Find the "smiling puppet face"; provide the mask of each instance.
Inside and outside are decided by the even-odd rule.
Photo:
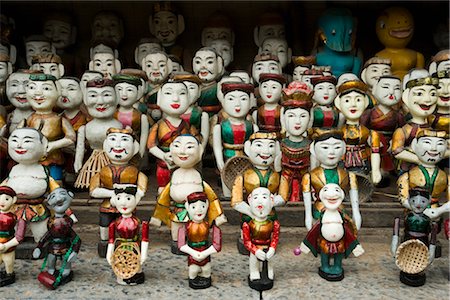
[[[203,151],[199,143],[196,138],[190,135],[181,135],[176,138],[170,145],[170,151],[173,161],[178,167],[183,168],[191,168],[195,166],[201,160]]]
[[[327,184],[321,189],[319,193],[319,197],[321,201],[324,205],[326,209],[335,210],[341,205],[343,201],[345,196],[344,192],[339,185],[331,183],[330,183],[328,184]]]
[[[47,139],[41,135],[37,130],[30,128],[20,128],[13,131],[10,136],[8,140],[8,153],[11,158],[15,161],[19,163],[30,164],[34,163],[38,163],[40,159],[44,156],[47,146]]]
[[[107,136],[103,144],[103,149],[104,151],[113,163],[116,162],[120,163],[123,162],[127,162],[135,155],[136,151],[136,146],[133,137],[129,134],[122,133],[116,132],[110,132]]]

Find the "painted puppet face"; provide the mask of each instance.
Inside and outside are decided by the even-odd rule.
[[[176,40],[177,36],[179,35],[178,28],[178,20],[177,16],[173,12],[167,11],[160,11],[155,14],[152,20],[152,25],[155,37],[160,40],[163,45],[167,44],[168,45],[173,44]]]
[[[45,81],[29,81],[26,90],[27,98],[32,108],[36,111],[51,111],[54,106],[55,106],[57,101],[60,96],[60,93],[55,83],[55,82],[49,80]]]
[[[209,82],[213,81],[220,76],[223,69],[223,60],[217,57],[217,55],[212,51],[205,50],[197,51],[193,60],[193,71],[201,80],[205,82]]]
[[[249,153],[246,153],[251,161],[253,165],[258,166],[266,167],[272,165],[274,161],[276,155],[277,149],[276,141],[271,139],[256,139],[251,142],[250,149]]]
[[[339,185],[332,183],[328,183],[330,184],[327,184],[321,189],[319,193],[319,197],[321,201],[324,205],[326,209],[335,210],[337,210],[340,205],[341,205],[343,201],[345,196],[344,192]]]
[[[262,100],[266,103],[276,103],[280,101],[282,90],[282,84],[277,81],[273,80],[267,80],[260,84],[259,90]]]
[[[182,136],[177,137],[170,145],[170,152],[174,163],[181,168],[192,168],[201,160],[202,154],[199,143],[193,136]]]
[[[250,209],[253,214],[261,219],[265,219],[270,213],[273,207],[273,197],[268,189],[263,187],[258,188],[254,189],[248,198],[248,204],[249,202]]]
[[[127,162],[134,156],[135,152],[135,146],[133,137],[129,134],[121,133],[109,133],[104,141],[103,146],[103,150],[113,163],[116,162],[120,163]]]
[[[122,192],[115,195],[113,201],[114,205],[121,214],[126,216],[131,215],[137,206],[138,202],[135,196],[135,195],[130,194],[123,192]]]
[[[345,154],[346,148],[345,142],[342,140],[331,137],[331,138],[322,141],[314,142],[314,149],[315,155],[317,159],[320,163],[322,165],[331,167],[335,167],[341,159],[344,154]]]
[[[356,120],[360,118],[368,104],[368,99],[367,101],[366,95],[356,91],[352,91],[340,97],[339,101],[340,105],[340,110],[347,120]]]
[[[8,212],[15,202],[15,197],[5,194],[0,194],[0,212]]]
[[[414,151],[421,162],[427,165],[435,165],[444,158],[444,155],[447,148],[447,142],[444,138],[434,137],[422,137],[417,140],[417,143],[413,147]]]
[[[401,99],[401,83],[400,79],[390,78],[383,78],[374,85],[373,90],[373,94],[379,103],[386,106],[392,106],[398,103]]]
[[[208,210],[208,201],[199,201],[201,200],[191,203],[186,202],[186,208],[188,213],[191,220],[198,223],[203,221],[207,214]]]
[[[68,78],[58,79],[61,89],[61,94],[56,104],[59,108],[64,109],[69,109],[78,108],[81,104],[83,100],[83,95],[80,84],[76,80]]]
[[[61,214],[65,212],[70,206],[71,202],[73,198],[73,194],[71,195],[66,189],[62,188],[58,188],[54,190],[48,195],[46,202],[49,207],[53,209],[56,213]]]
[[[106,78],[110,78],[118,72],[116,66],[114,54],[102,52],[103,53],[98,53],[94,54],[93,59],[93,65],[92,70],[97,71],[103,73],[104,77]]]
[[[289,54],[289,47],[286,40],[282,38],[270,37],[272,38],[269,38],[265,39],[261,47],[262,51],[271,53],[277,56],[279,60],[281,67],[284,68],[288,63],[290,59]]]
[[[433,113],[436,107],[438,99],[438,96],[436,87],[431,85],[423,85],[419,86],[416,86],[409,89],[407,94],[407,98],[403,100],[410,111],[411,115],[421,117],[427,117]]]
[[[86,89],[86,96],[84,100],[89,113],[92,117],[97,118],[111,118],[115,113],[118,102],[115,92],[114,88],[109,86],[104,87],[90,87]]]
[[[322,105],[328,105],[332,103],[336,97],[337,93],[335,85],[329,82],[320,82],[314,86],[314,92],[313,99],[317,104]]]
[[[408,201],[413,212],[416,213],[421,213],[427,208],[431,201],[432,200],[421,195],[414,195],[408,199]]]
[[[303,74],[306,70],[309,70],[309,68],[305,66],[297,66],[294,68],[293,75],[293,81],[301,81]]]
[[[26,87],[29,81],[30,75],[25,73],[12,73],[8,78],[6,82],[6,93],[9,100],[16,108],[29,108],[30,104],[27,99],[26,91]]]
[[[138,89],[135,85],[124,82],[122,82],[115,85],[115,90],[119,103],[120,106],[125,107],[130,107],[136,102],[139,100],[139,96]]]
[[[310,120],[310,112],[302,108],[292,108],[284,111],[284,120],[286,128],[285,129],[289,136],[300,136],[308,129],[308,125]]]
[[[150,82],[156,84],[161,83],[166,80],[168,76],[172,70],[170,65],[169,60],[163,53],[152,53],[147,55],[144,59],[142,63],[142,70],[146,72]]]
[[[40,159],[44,156],[46,150],[45,137],[41,137],[38,131],[33,129],[27,128],[21,128],[19,129],[15,129],[11,134],[8,140],[8,153],[11,158],[15,161],[19,163],[29,164],[32,163],[38,163]]]
[[[268,60],[264,61],[258,61],[252,64],[252,75],[254,82],[260,83],[259,82],[259,78],[262,73],[282,74],[282,69],[280,63],[274,60]]]
[[[251,107],[250,95],[242,91],[236,90],[226,93],[224,96],[224,100],[222,104],[223,108],[227,114],[233,117],[238,118],[244,118],[248,113]]]
[[[158,92],[158,104],[161,110],[168,115],[176,116],[180,116],[186,111],[189,106],[188,92],[186,86],[182,83],[170,82],[164,84]]]

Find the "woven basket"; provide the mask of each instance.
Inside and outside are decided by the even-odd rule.
[[[425,270],[429,263],[429,258],[428,247],[424,243],[419,240],[415,239],[411,239],[402,243],[398,248],[396,252],[396,264],[399,269],[404,272],[410,274],[417,274]]]
[[[245,156],[235,156],[228,160],[224,166],[224,167],[221,174],[222,178],[222,179],[227,187],[231,190],[233,186],[235,178],[240,175],[242,174],[248,169],[252,167],[252,164],[249,158]]]
[[[359,204],[360,203],[371,202],[372,197],[374,190],[374,186],[373,184],[367,175],[366,175],[355,173],[357,181],[358,187]],[[349,194],[347,194],[346,197],[346,201],[350,201]]]
[[[124,242],[119,245],[115,250],[113,257],[112,268],[117,277],[123,279],[128,279],[134,276],[140,269],[140,250],[137,243],[133,242]]]

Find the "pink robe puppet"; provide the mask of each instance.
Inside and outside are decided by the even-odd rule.
[[[149,131],[149,120],[146,114],[143,114],[133,106],[143,97],[147,85],[146,84],[147,75],[143,70],[129,69],[124,69],[120,73],[113,76],[116,95],[120,104],[114,116],[117,120],[121,122],[124,128],[131,127],[140,145],[139,150],[140,157],[144,156],[146,149],[146,143]]]
[[[209,202],[207,195],[203,192],[194,192],[189,195],[185,204],[186,209],[189,215],[190,220],[183,226],[179,228],[178,235],[178,248],[183,252],[188,254],[189,278],[189,286],[194,289],[201,289],[211,287],[211,276],[210,255],[221,251],[222,243],[222,236],[220,228],[214,224],[210,224],[205,219],[207,215]],[[212,244],[210,244],[209,239],[210,232],[212,232]]]

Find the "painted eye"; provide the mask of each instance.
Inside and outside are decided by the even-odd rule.
[[[379,26],[381,29],[385,29],[386,25],[384,22],[385,21],[381,21],[379,24]]]

